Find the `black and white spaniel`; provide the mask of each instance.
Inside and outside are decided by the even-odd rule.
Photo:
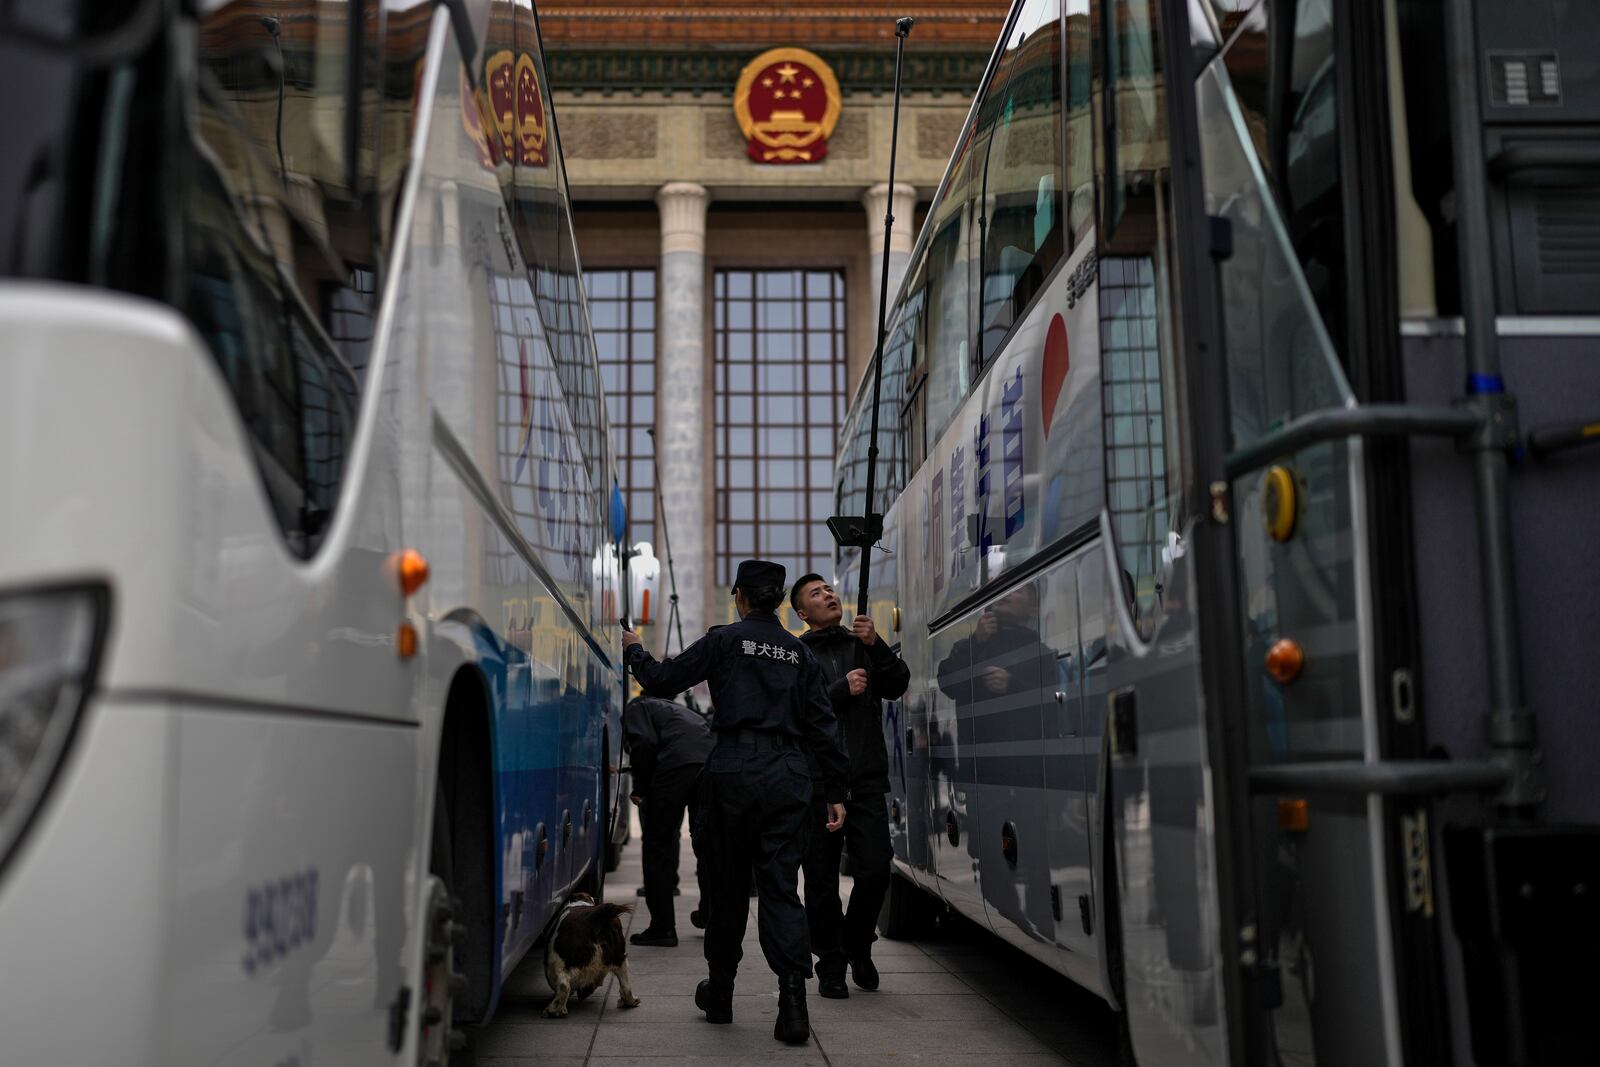
[[[632,992],[626,956],[626,942],[620,916],[632,911],[632,906],[609,903],[597,904],[588,894],[577,893],[563,909],[548,939],[546,953],[546,978],[555,995],[543,1012],[548,1017],[565,1017],[568,1013],[568,999],[575,994],[581,1002],[600,987],[609,973],[616,973],[619,985],[619,1007],[634,1008],[641,1002]]]

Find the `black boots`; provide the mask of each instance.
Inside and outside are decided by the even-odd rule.
[[[652,927],[630,935],[629,942],[634,945],[652,947],[676,947],[679,943],[675,930],[659,930]]]
[[[793,1045],[805,1044],[809,1040],[810,1032],[809,1019],[806,1004],[806,976],[802,974],[789,974],[780,978],[778,1015],[774,1029],[774,1039]]]
[[[792,974],[780,978],[778,1015],[774,1028],[774,1039],[793,1045],[806,1044],[810,1037],[810,1026],[806,1003],[806,975]],[[699,982],[695,994],[695,1004],[705,1015],[708,1022],[722,1024],[732,1023],[732,1000],[734,987],[732,979],[714,975]]]
[[[733,979],[712,977],[699,981],[695,994],[695,1005],[704,1012],[708,1022],[719,1024],[728,1024],[732,1022]],[[780,1004],[780,1020],[782,1015]]]
[[[863,953],[850,959],[850,963],[852,974],[855,982],[861,989],[871,991],[878,990],[880,983],[879,974],[868,953]]]
[[[849,995],[848,988],[846,984],[843,970],[836,971],[824,971],[819,964],[817,974],[819,995],[826,999],[848,999]]]

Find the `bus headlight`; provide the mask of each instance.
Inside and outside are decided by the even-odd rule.
[[[6,862],[40,805],[67,750],[92,682],[106,615],[107,595],[101,588],[74,588],[0,595],[0,869]]]

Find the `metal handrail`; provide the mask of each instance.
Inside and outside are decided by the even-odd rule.
[[[1350,437],[1431,435],[1436,436],[1463,437],[1480,427],[1481,415],[1466,408],[1396,404],[1370,404],[1351,407],[1324,409],[1300,417],[1229,454],[1226,460],[1226,471],[1231,480],[1312,445]]]
[[[1354,760],[1334,760],[1251,768],[1247,775],[1251,792],[1262,794],[1295,794],[1312,793],[1358,795],[1415,795],[1498,790],[1508,782],[1511,771],[1506,765],[1490,761],[1394,760],[1369,762]]]

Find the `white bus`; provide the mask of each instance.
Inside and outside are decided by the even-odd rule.
[[[1018,0],[1012,11],[889,311],[882,379],[879,496],[865,498],[873,385],[866,381],[846,422],[837,471],[840,515],[885,518],[867,590],[879,628],[899,644],[913,681],[886,715],[895,878],[880,925],[904,936],[940,906],[959,912],[1102,996],[1119,1013],[1126,1055],[1144,1064],[1567,1064],[1593,1057],[1587,1012],[1600,982],[1565,965],[1600,937],[1591,902],[1600,866],[1600,795],[1596,775],[1600,559],[1590,546],[1597,514],[1600,159],[1600,8],[1592,4],[1305,0]],[[859,549],[842,549],[841,587],[859,588]]]
[[[621,687],[616,631],[619,572],[609,440],[535,15],[529,2],[31,2],[0,13],[0,97],[7,102],[0,167],[0,900],[0,1059],[9,1064],[443,1064],[469,1043],[464,1027],[490,1018],[503,981],[575,887],[598,892],[615,817]]]

